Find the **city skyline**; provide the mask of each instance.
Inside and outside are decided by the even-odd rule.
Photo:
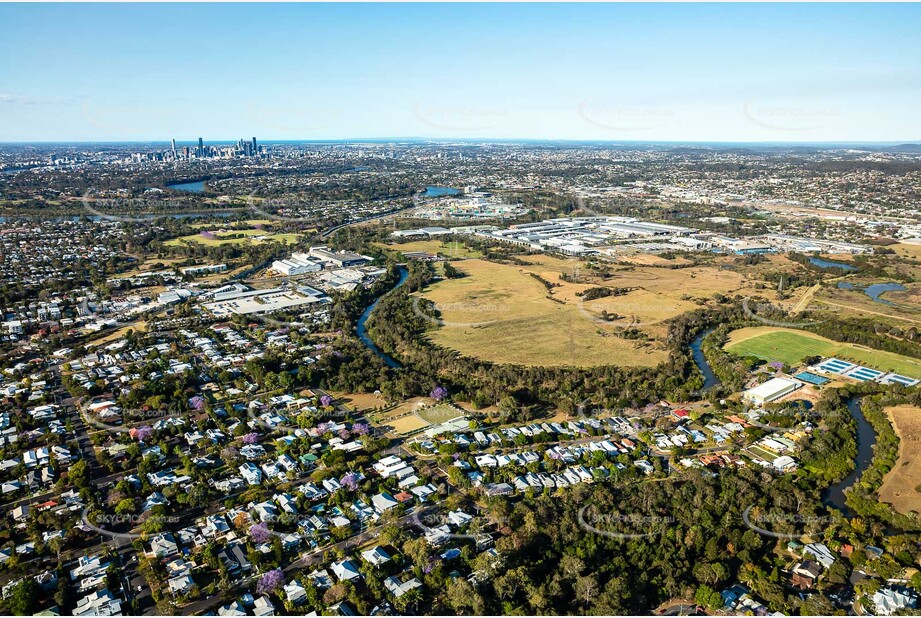
[[[263,140],[341,141],[387,139],[524,140],[627,142],[897,143],[921,140],[921,129],[912,111],[921,91],[921,70],[904,60],[921,54],[921,44],[912,35],[921,20],[917,5],[752,5],[640,6],[623,4],[602,6],[518,5],[307,5],[274,7],[271,13],[253,6],[5,6],[1,8],[4,62],[0,72],[0,142],[159,142],[173,135],[261,135]],[[256,45],[239,46],[240,31],[247,31]],[[28,34],[42,28],[41,38]]]

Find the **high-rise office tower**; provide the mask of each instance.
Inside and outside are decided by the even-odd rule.
[[[176,159],[178,158],[176,143],[175,139],[172,139],[171,142],[173,158]]]
[[[255,156],[258,154],[257,143],[256,137],[252,137],[252,155]]]
[[[204,155],[204,151],[203,140],[200,136],[199,138],[198,149],[198,153],[197,153],[199,157],[203,157]]]

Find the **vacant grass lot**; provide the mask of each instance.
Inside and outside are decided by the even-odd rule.
[[[895,251],[898,255],[914,259],[921,260],[921,244],[907,243],[899,243],[888,247]]]
[[[405,434],[412,433],[421,429],[427,428],[430,424],[415,414],[409,415],[389,421],[387,424],[396,434]]]
[[[457,350],[463,354],[499,363],[550,366],[568,365],[579,366],[615,365],[628,366],[655,366],[666,359],[666,352],[644,343],[622,339],[612,335],[613,327],[595,320],[569,295],[556,288],[554,297],[560,297],[560,302],[549,299],[546,287],[521,267],[476,260],[467,260],[457,265],[467,276],[435,283],[423,295],[437,305],[445,324],[430,334],[435,343]],[[558,271],[553,279],[548,278],[553,271],[546,263],[532,268],[548,275],[547,279],[558,283]]]
[[[921,378],[921,360],[851,344],[833,341],[808,332],[791,329],[772,327],[755,327],[736,330],[730,334],[730,340],[725,347],[728,351],[741,356],[749,355],[771,361],[780,361],[794,366],[807,356],[818,355],[825,357],[835,356],[877,369],[895,372],[916,378]]]
[[[900,439],[899,456],[893,469],[887,474],[879,491],[879,501],[891,504],[896,511],[904,514],[921,513],[921,450],[921,408],[909,405],[901,405],[887,409],[888,416]]]
[[[446,242],[438,240],[422,240],[396,244],[374,243],[379,247],[400,252],[426,252],[453,258],[478,258],[483,256],[480,252],[467,249],[461,242]]]
[[[187,242],[201,244],[207,246],[217,246],[229,244],[257,243],[275,241],[290,244],[296,243],[301,235],[292,233],[284,234],[274,234],[258,229],[245,229],[239,230],[213,231],[215,238],[209,238],[200,234],[196,234],[175,238],[163,243],[169,246],[179,246]],[[233,237],[243,235],[239,238]]]

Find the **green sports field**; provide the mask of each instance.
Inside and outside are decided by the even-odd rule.
[[[418,411],[416,414],[429,423],[436,425],[442,424],[450,420],[463,416],[463,412],[450,405],[444,404],[434,404]]]
[[[756,327],[740,329],[732,332],[726,347],[728,351],[741,356],[752,356],[770,361],[780,361],[793,366],[808,356],[817,355],[825,357],[837,357],[853,361],[869,367],[885,371],[891,371],[915,378],[921,378],[921,360],[887,352],[875,350],[857,345],[833,341],[808,332],[774,327]]]

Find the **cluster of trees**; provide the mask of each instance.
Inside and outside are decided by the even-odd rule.
[[[588,289],[583,292],[577,293],[583,300],[588,301],[595,300],[601,298],[625,295],[637,289],[638,288],[612,287],[594,287]]]
[[[859,401],[865,418],[872,426],[876,435],[873,461],[847,495],[847,505],[862,517],[880,522],[890,527],[895,526],[903,530],[914,531],[921,530],[921,521],[916,514],[906,515],[897,512],[889,505],[879,501],[878,492],[887,473],[896,466],[899,456],[899,446],[900,440],[886,412],[886,408],[903,404],[921,406],[921,393],[916,389],[906,389],[897,386],[883,392],[864,395]],[[857,396],[868,387],[852,389]]]
[[[810,331],[833,340],[862,345],[873,348],[921,359],[921,338],[916,327],[904,329],[895,328],[877,320],[862,318],[841,318],[833,320],[822,321],[806,326]]]
[[[775,543],[744,525],[740,514],[746,506],[764,503],[767,484],[755,470],[744,469],[709,478],[694,474],[664,482],[628,484],[616,487],[606,484],[577,487],[554,497],[543,495],[514,504],[494,502],[492,515],[505,521],[513,532],[496,543],[504,562],[501,572],[477,589],[465,591],[464,597],[447,593],[441,598],[454,613],[481,607],[486,614],[643,614],[670,598],[693,596],[701,586],[717,591],[734,582],[737,572],[775,609],[790,609],[797,601],[786,596],[772,551]],[[773,492],[783,493],[793,509],[797,498],[808,501],[808,495],[790,478],[776,478]]]

